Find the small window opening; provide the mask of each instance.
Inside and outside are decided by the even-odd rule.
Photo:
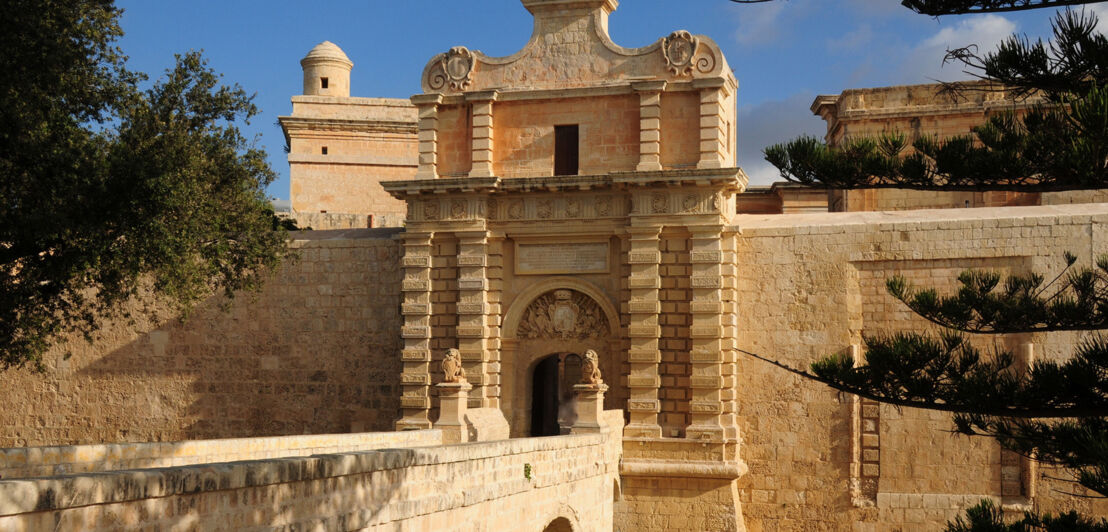
[[[327,155],[328,153],[328,147],[324,146],[321,149],[321,154],[323,155]]]
[[[329,86],[329,79],[326,77],[322,77],[320,78],[321,88],[326,90]]]
[[[578,125],[563,125],[559,126],[555,126],[555,148],[554,175],[577,175],[579,170],[579,132]]]

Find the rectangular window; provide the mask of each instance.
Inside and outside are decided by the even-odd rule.
[[[579,170],[579,142],[578,125],[563,125],[554,127],[555,133],[555,142],[554,175],[577,175]]]
[[[328,147],[324,146],[321,149],[321,154],[323,155],[327,155],[328,153]]]
[[[322,89],[327,89],[329,85],[329,79],[326,77],[321,77],[320,80]]]

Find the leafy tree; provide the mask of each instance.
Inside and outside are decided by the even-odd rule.
[[[864,338],[867,349],[865,363],[857,367],[850,356],[834,355],[814,363],[809,371],[794,369],[760,355],[750,354],[837,389],[890,404],[953,412],[956,429],[964,434],[994,436],[1004,447],[1072,472],[1074,482],[1097,494],[1108,495],[1108,338],[1094,333],[1080,342],[1071,358],[1063,362],[1037,361],[1029,368],[1017,368],[1012,352],[1000,352],[987,358],[966,339],[965,333],[986,334],[1100,330],[1108,328],[1108,256],[1098,258],[1093,267],[1076,267],[1076,257],[1066,254],[1064,271],[1049,283],[1039,274],[1003,277],[993,272],[965,271],[959,278],[960,290],[945,298],[932,289],[916,289],[898,276],[886,282],[890,294],[944,330],[936,335],[911,332]],[[997,115],[967,135],[941,140],[927,136],[909,142],[901,135],[849,140],[834,150],[808,136],[765,149],[766,158],[789,180],[831,188],[908,188],[922,190],[998,190],[1041,191],[1104,188],[1108,181],[1108,39],[1095,31],[1097,19],[1091,12],[1064,11],[1053,20],[1053,40],[1046,43],[1015,35],[982,57],[971,47],[949,51],[945,60],[960,63],[985,84],[947,84],[946,90],[1004,90],[1042,102],[1023,117]],[[985,501],[947,527],[952,531],[1108,530],[1108,521],[1086,519],[1071,511],[1059,516],[1026,515],[1019,522],[1004,524],[999,509]],[[904,0],[905,7],[930,15],[1027,9],[1084,3],[1023,0]]]
[[[262,152],[245,139],[234,124],[259,112],[240,86],[225,87],[197,52],[181,55],[165,77],[146,90],[139,89],[144,75],[126,69],[126,59],[115,43],[122,33],[118,21],[121,12],[111,0],[12,0],[0,22],[0,108],[0,367],[41,366],[41,355],[64,334],[76,330],[91,338],[105,318],[126,316],[125,302],[166,303],[184,312],[216,290],[231,296],[238,290],[255,288],[287,252],[285,229],[278,226],[262,189],[275,178]]]

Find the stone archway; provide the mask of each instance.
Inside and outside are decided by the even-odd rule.
[[[502,409],[509,422],[512,437],[525,437],[531,434],[532,398],[532,380],[541,361],[553,355],[580,355],[589,349],[595,350],[601,358],[601,369],[608,375],[618,374],[618,360],[620,351],[618,314],[606,296],[593,286],[573,278],[553,278],[532,286],[516,297],[505,316],[501,349],[502,361]]]

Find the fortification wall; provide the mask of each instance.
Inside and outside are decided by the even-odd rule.
[[[107,326],[101,339],[91,345],[77,338],[46,354],[44,374],[25,370],[6,370],[0,394],[0,447],[199,439],[388,430],[398,415],[399,381],[399,248],[392,229],[296,233],[294,245],[300,259],[288,261],[259,294],[241,294],[226,313],[219,308],[222,300],[216,297],[200,306],[184,324],[175,319],[161,325],[147,321]]]
[[[1095,254],[1108,252],[1108,204],[1057,207],[1025,207],[808,215],[739,215],[734,224],[743,232],[738,241],[739,306],[744,312],[738,326],[737,346],[803,369],[818,358],[859,345],[863,334],[928,329],[927,323],[884,292],[884,280],[899,272],[918,285],[952,289],[958,273],[967,268],[984,268],[1017,273],[1035,271],[1050,275],[1063,267],[1062,253],[1071,250],[1087,265]],[[953,424],[948,414],[860,402],[751,358],[739,356],[737,398],[744,442],[741,454],[751,470],[739,480],[744,513],[749,530],[819,529],[832,530],[936,529],[985,496],[1016,505],[1027,502],[1027,493],[1035,491],[1039,510],[1075,508],[1096,516],[1108,511],[1104,501],[1066,497],[1076,486],[1048,479],[1059,472],[1039,471],[987,439],[951,435]],[[981,346],[1015,349],[1033,343],[1036,357],[1056,359],[1068,356],[1079,332],[973,338]]]
[[[0,481],[0,529],[16,532],[36,530],[85,531],[189,528],[199,530],[235,529],[334,530],[366,529],[458,531],[467,530],[550,530],[609,531],[613,529],[613,498],[619,490],[618,469],[622,430],[618,416],[605,416],[618,425],[603,433],[496,441],[447,446],[378,450],[226,463],[213,463],[155,469],[117,471],[94,474]]]

